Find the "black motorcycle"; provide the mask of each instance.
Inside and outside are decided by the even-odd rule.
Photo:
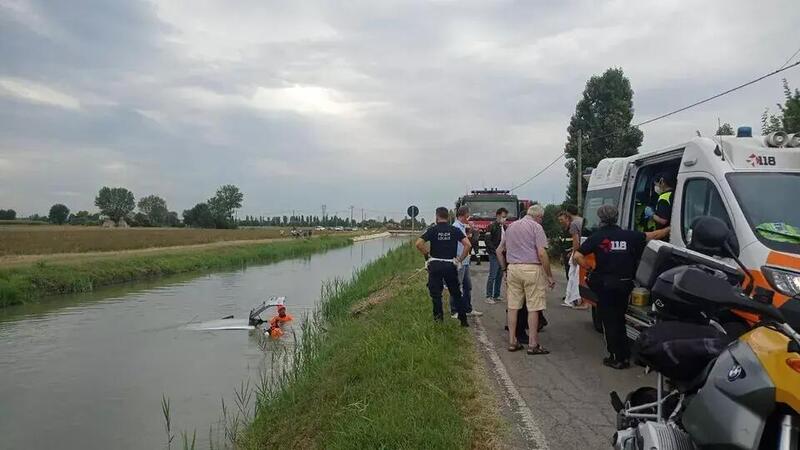
[[[743,279],[751,276],[738,259],[738,245],[724,221],[710,217],[701,217],[692,226],[692,242],[687,250],[661,242],[650,242],[637,272],[637,283],[651,290],[653,325],[642,332],[634,344],[634,354],[639,363],[658,373],[656,387],[643,387],[629,393],[624,402],[616,392],[611,393],[612,404],[617,413],[617,430],[613,439],[614,448],[629,450],[692,449],[701,448],[728,449],[798,449],[800,437],[800,361],[795,368],[792,361],[800,359],[800,335],[791,324],[796,318],[772,306],[772,292],[758,289],[754,294],[741,287]],[[752,328],[734,314],[733,310],[759,314],[761,321]],[[740,268],[730,265],[717,257],[731,258]]]

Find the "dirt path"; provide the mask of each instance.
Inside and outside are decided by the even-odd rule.
[[[41,261],[66,264],[83,262],[87,260],[108,259],[133,256],[171,254],[209,249],[261,244],[292,240],[292,238],[272,238],[268,239],[221,241],[212,243],[150,248],[103,252],[71,253],[48,254],[42,255],[10,255],[0,257],[0,268],[4,268],[31,265]]]
[[[0,256],[0,269],[31,265],[40,261],[63,264],[79,263],[87,260],[110,259],[125,257],[149,255],[176,254],[216,248],[221,248],[262,244],[295,240],[295,238],[287,237],[283,238],[251,239],[241,240],[219,241],[210,243],[136,249],[98,252],[72,253],[43,254],[31,255],[12,255]],[[375,237],[383,237],[388,234],[363,235],[355,233],[344,233],[337,236],[354,238],[354,241],[365,240]],[[313,240],[322,236],[312,236]]]

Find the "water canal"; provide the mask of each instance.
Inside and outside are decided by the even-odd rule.
[[[222,397],[231,406],[235,388],[271,362],[254,335],[246,331],[195,331],[186,328],[189,322],[217,319],[231,314],[244,319],[251,307],[270,295],[286,295],[289,311],[299,318],[317,303],[323,282],[336,277],[349,278],[355,270],[406,241],[400,238],[383,238],[363,242],[306,258],[198,276],[167,279],[154,283],[119,286],[92,293],[49,300],[34,304],[0,310],[0,449],[56,448],[61,449],[154,449],[167,447],[161,404],[162,393],[169,397],[174,432],[197,430],[199,448],[207,448],[209,428],[220,420]],[[172,448],[181,448],[176,440]]]

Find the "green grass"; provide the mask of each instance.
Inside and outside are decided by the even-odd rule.
[[[346,237],[321,237],[312,239],[274,242],[263,244],[247,244],[236,246],[161,254],[132,256],[122,255],[116,258],[57,264],[42,262],[29,266],[0,269],[0,307],[24,303],[46,295],[86,292],[101,286],[146,279],[167,275],[245,265],[249,263],[265,263],[304,256],[334,248],[342,247],[352,244],[351,239]]]
[[[0,220],[0,226],[26,225],[27,226],[49,225],[49,222],[39,221],[34,221],[23,219],[16,219],[12,220]]]
[[[287,371],[284,367],[275,388],[262,392],[257,403],[255,418],[237,444],[241,448],[310,448],[333,449],[388,448],[465,448],[491,446],[506,427],[498,417],[494,398],[487,394],[488,390],[471,336],[454,321],[436,324],[432,321],[430,301],[425,286],[425,272],[409,278],[422,263],[410,244],[394,250],[365,268],[350,282],[337,284],[324,295],[320,315],[305,330]],[[371,295],[385,299],[355,317],[351,308]],[[382,295],[381,289],[388,289],[388,295]]]

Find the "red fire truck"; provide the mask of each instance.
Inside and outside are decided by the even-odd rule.
[[[485,242],[485,234],[491,223],[495,220],[496,212],[499,208],[503,207],[509,211],[508,217],[508,221],[513,221],[525,214],[526,210],[531,204],[531,200],[521,200],[514,194],[507,190],[489,189],[482,190],[474,190],[458,199],[456,203],[456,209],[465,205],[469,207],[471,216],[470,214],[469,222],[471,227],[479,231],[479,243],[477,255],[481,258],[487,256]]]

